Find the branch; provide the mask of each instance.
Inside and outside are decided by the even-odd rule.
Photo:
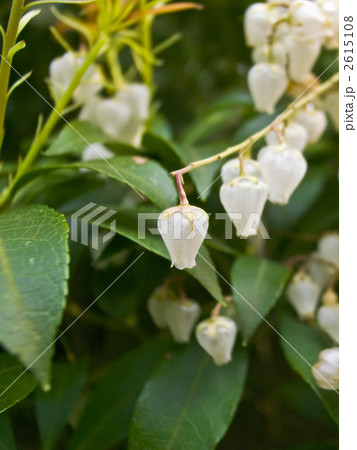
[[[294,102],[281,114],[271,123],[269,125],[252,135],[244,141],[234,146],[228,148],[222,152],[211,157],[196,161],[181,169],[174,171],[169,174],[171,176],[175,176],[178,174],[182,175],[192,170],[213,163],[237,152],[240,152],[249,148],[256,142],[276,127],[278,123],[285,121],[294,115],[296,111],[302,108],[315,99],[328,91],[339,81],[339,73],[336,73],[326,81],[302,97],[301,99]]]

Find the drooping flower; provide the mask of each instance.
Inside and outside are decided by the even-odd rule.
[[[229,160],[222,166],[221,171],[221,176],[223,183],[228,182],[241,175],[240,164],[239,158],[234,158]],[[261,178],[261,172],[259,164],[255,161],[251,159],[244,159],[244,169],[246,174],[254,177]]]
[[[231,219],[236,229],[237,236],[247,237],[252,236],[257,234],[257,227],[265,205],[268,195],[268,189],[266,183],[261,179],[249,176],[240,176],[222,185],[220,189],[220,199],[228,215]]]
[[[312,373],[318,386],[323,389],[330,390],[339,390],[339,347],[334,347],[320,351],[318,361],[312,368]]]
[[[252,47],[266,44],[270,35],[272,31],[272,25],[271,16],[268,5],[264,3],[256,3],[249,6],[245,13],[244,22],[244,26],[246,41],[247,45]]]
[[[274,203],[282,204],[283,205],[288,203],[290,197],[305,175],[307,168],[307,163],[300,150],[290,148],[283,144],[275,146],[267,146],[261,149],[258,155],[258,161],[261,167],[263,178],[266,182],[269,190],[269,200]]]
[[[285,67],[287,62],[287,49],[285,44],[281,42],[277,41],[270,45],[266,44],[258,46],[253,49],[252,57],[254,64],[265,63],[271,63],[276,64],[280,66]]]
[[[338,233],[328,233],[321,238],[318,242],[318,247],[317,254],[322,258],[332,263],[338,268],[339,266],[339,237]]]
[[[312,104],[309,104],[308,107],[302,110],[298,111],[294,117],[294,120],[303,126],[306,130],[308,134],[308,142],[313,143],[319,140],[326,128],[327,124],[327,120],[326,116],[324,112],[316,109]]]
[[[277,64],[262,63],[254,65],[249,71],[248,76],[248,83],[251,94],[253,98],[256,110],[261,112],[265,112],[271,115],[274,111],[275,105],[284,93],[288,82],[285,69]]]
[[[84,57],[76,56],[74,53],[68,52],[60,57],[56,58],[50,63],[49,72],[49,84],[56,100],[57,99],[61,98],[69,86],[77,70],[80,68],[84,61]],[[91,65],[83,76],[80,84],[74,92],[73,96],[76,101],[82,103],[92,97],[102,89],[102,77],[95,65]]]
[[[179,343],[185,343],[189,342],[192,331],[196,322],[200,315],[201,309],[198,303],[189,299],[183,300],[170,300],[165,303],[165,314],[166,322],[172,334],[175,341]]]
[[[165,244],[169,252],[172,262],[171,267],[174,266],[180,270],[187,268],[190,269],[197,265],[195,259],[201,245],[207,233],[209,218],[205,211],[197,207],[189,205],[181,205],[163,210],[158,219],[158,229]]]
[[[334,305],[325,305],[320,307],[317,314],[317,321],[321,329],[322,329],[337,343],[339,343],[339,305],[338,304]]]
[[[310,276],[304,272],[297,272],[288,286],[286,293],[288,300],[295,310],[301,320],[310,320],[314,318],[315,312],[319,298],[319,289]]]
[[[307,79],[320,53],[321,44],[319,39],[301,40],[294,38],[290,38],[287,42],[288,62],[289,60],[288,69],[289,78],[298,83],[304,83]]]
[[[327,23],[326,19],[318,5],[314,2],[307,0],[292,0],[290,7],[290,12],[292,19],[292,23],[291,32],[294,37],[301,40],[320,39],[326,36],[327,32]]]
[[[162,329],[167,328],[167,323],[165,311],[165,304],[169,301],[176,299],[176,296],[173,290],[167,286],[163,285],[156,288],[149,298],[147,304],[148,310],[152,319],[157,327]]]
[[[283,124],[280,124],[276,127],[278,132],[282,133],[284,141],[288,147],[302,151],[304,150],[307,144],[308,138],[307,132],[305,128],[301,125],[296,122],[291,121],[285,128]],[[270,131],[266,136],[266,141],[268,145],[279,145],[279,139],[275,131]]]
[[[237,325],[233,320],[227,317],[219,316],[218,317],[206,319],[199,324],[196,329],[196,337],[198,342],[203,348],[213,359],[215,364],[219,366],[228,363],[231,359],[231,355],[234,345],[237,333]]]

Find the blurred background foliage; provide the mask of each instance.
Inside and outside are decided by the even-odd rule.
[[[179,142],[216,145],[218,151],[231,143],[240,141],[269,121],[268,117],[254,113],[247,89],[246,76],[251,63],[249,50],[245,45],[243,33],[243,13],[252,2],[247,0],[206,0],[203,12],[188,11],[155,19],[154,40],[160,42],[176,32],[183,38],[161,55],[164,64],[155,71],[156,103],[161,119],[154,125]],[[252,341],[246,389],[236,415],[226,435],[217,448],[222,450],[235,449],[254,450],[258,449],[325,450],[338,448],[337,427],[312,391],[287,364],[283,356],[278,337],[266,326],[262,326]],[[77,387],[71,395],[79,401],[67,405],[72,417],[60,435],[57,448],[67,449],[71,434],[70,423],[74,421],[93,386],[122,354],[145,342],[157,333],[146,311],[146,298],[170,273],[167,261],[147,252],[127,275],[124,283],[108,291],[56,344],[55,374],[63,361],[78,361],[77,372],[68,375],[68,386]],[[280,261],[293,255],[314,251],[320,233],[338,228],[338,136],[331,125],[322,140],[306,149],[309,166],[307,175],[288,206],[283,208],[269,205],[263,219],[271,237],[265,248],[265,256]],[[68,304],[61,329],[65,329],[135,256],[140,255],[141,247],[118,235],[95,263],[86,247],[71,242],[71,277]],[[104,197],[106,204],[131,203],[129,189],[111,181],[105,181],[86,174],[77,179],[61,177],[53,189],[49,188],[39,195],[35,192],[32,201],[46,203],[67,214],[87,199],[100,204]],[[46,100],[50,99],[45,81],[50,61],[64,52],[47,29],[55,20],[47,7],[22,34],[28,46],[15,60],[14,66],[22,74],[33,70],[30,82]],[[39,114],[47,115],[51,108],[25,83],[12,96],[8,106],[3,157],[14,161],[19,151],[26,151],[35,130]],[[42,394],[39,390],[0,416],[0,448],[11,448],[10,417],[17,446],[21,449],[41,449],[38,416]],[[245,241],[235,240],[229,243],[230,254],[211,250],[217,269],[228,278],[234,256],[246,248]],[[208,312],[213,304],[206,291],[191,278],[186,276],[183,282],[189,297],[200,300]],[[203,207],[210,212],[224,212],[218,197],[219,182]],[[315,70],[318,75],[328,66],[335,56],[333,52],[324,52]],[[6,24],[11,1],[7,0],[0,3],[0,22]],[[187,192],[199,207],[193,187],[187,176]],[[222,225],[216,222],[210,229],[215,236],[220,234]],[[123,449],[127,446],[125,439],[112,448]],[[267,319],[275,324],[277,315],[274,310]],[[167,161],[162,161],[168,170],[173,169]],[[222,285],[225,295],[231,294],[226,286]],[[72,41],[74,46],[79,43],[73,34]]]

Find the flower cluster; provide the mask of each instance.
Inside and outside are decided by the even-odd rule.
[[[288,287],[286,292],[288,300],[297,313],[299,318],[310,323],[315,321],[319,328],[325,332],[337,346],[339,342],[339,310],[338,297],[332,286],[337,281],[339,260],[338,256],[339,240],[337,233],[331,233],[324,236],[319,240],[317,251],[311,254],[309,260],[304,269],[300,269],[294,276]],[[319,354],[319,360],[314,366],[312,372],[318,385],[324,389],[338,389],[338,346],[333,348],[324,350]],[[321,297],[322,303],[318,308]]]
[[[105,79],[99,66],[92,64],[83,76],[79,85],[74,92],[73,97],[75,104],[80,106],[79,119],[90,123],[100,129],[107,141],[115,141],[127,143],[136,146],[140,144],[146,121],[149,115],[150,97],[150,91],[146,85],[138,83],[124,83],[110,98],[99,95],[105,85]],[[53,98],[57,101],[64,95],[77,71],[83,65],[84,55],[68,52],[52,61],[50,67],[49,87]],[[82,158],[86,160],[113,156],[112,152],[105,147],[96,144],[86,147]]]
[[[155,289],[148,300],[148,310],[153,321],[157,327],[163,329],[168,327],[176,343],[188,343],[192,333],[196,322],[200,316],[201,310],[200,305],[196,302],[187,298],[183,295],[179,297],[172,288],[165,284]],[[231,361],[231,355],[235,342],[237,334],[237,324],[231,318],[212,314],[211,317],[199,323],[196,328],[196,338],[201,347],[213,358],[215,365],[222,365]]]
[[[339,5],[337,0],[285,0],[281,2],[269,1],[265,3],[255,3],[246,10],[244,23],[246,40],[248,46],[253,48],[252,57],[254,65],[250,70],[248,76],[248,83],[257,110],[262,112],[273,113],[276,104],[285,92],[295,84],[307,87],[314,78],[311,72],[323,46],[328,49],[338,49],[339,45],[338,38],[339,33],[338,20]]]

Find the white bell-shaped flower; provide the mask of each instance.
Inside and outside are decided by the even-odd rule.
[[[320,53],[321,44],[319,39],[300,40],[295,38],[291,38],[287,40],[288,63],[288,70],[289,78],[295,82],[302,83],[307,80],[312,69]]]
[[[97,107],[96,112],[96,121],[99,126],[103,130],[104,134],[110,138],[120,140],[121,136],[121,133],[125,128],[129,120],[131,115],[131,111],[129,106],[113,99],[106,99],[101,101]]]
[[[240,176],[222,185],[220,189],[220,199],[228,215],[232,221],[236,229],[237,236],[247,237],[252,236],[257,234],[257,229],[268,195],[268,189],[266,183],[261,179],[249,176]]]
[[[325,17],[327,18],[327,36],[324,42],[325,47],[331,50],[339,48],[339,4],[338,0],[318,0],[317,3]]]
[[[154,291],[149,297],[147,305],[149,313],[153,321],[157,327],[162,329],[167,328],[167,322],[166,317],[165,306],[166,302],[174,300],[176,296],[173,290],[167,286],[158,286]]]
[[[323,106],[325,110],[326,110],[332,121],[337,131],[339,130],[339,94],[337,90],[336,92],[332,92],[326,95],[326,96],[323,100]]]
[[[318,245],[318,249],[317,254],[322,258],[334,264],[338,269],[339,265],[339,237],[338,233],[329,233],[324,236],[319,240]]]
[[[307,144],[308,139],[308,135],[306,129],[301,125],[293,121],[292,121],[285,127],[281,122],[277,127],[277,131],[282,134],[285,142],[288,147],[302,151],[304,150]],[[279,145],[279,138],[275,131],[270,131],[266,136],[266,141],[268,145]]]
[[[127,84],[117,93],[117,98],[121,103],[126,103],[131,106],[132,116],[138,119],[142,120],[146,120],[149,115],[150,95],[150,91],[148,87],[144,84],[135,83]]]
[[[237,335],[237,327],[235,322],[227,317],[219,316],[214,318],[210,318],[203,321],[196,327],[196,337],[198,342],[201,346],[213,359],[215,364],[219,366],[228,363],[231,359],[231,355]]]
[[[223,183],[228,182],[239,176],[241,172],[240,169],[240,163],[239,158],[231,159],[224,164],[221,169],[221,176]],[[259,164],[255,161],[250,159],[244,159],[244,169],[246,174],[254,177],[261,178],[261,172]]]
[[[201,245],[207,233],[209,218],[205,211],[197,207],[189,205],[180,205],[165,210],[160,215],[158,219],[158,229],[165,244],[169,252],[172,262],[171,267],[175,266],[177,269],[181,270],[186,268],[191,269],[196,265],[195,259]]]
[[[318,362],[314,365],[312,369],[312,373],[318,386],[323,389],[330,390],[339,390],[339,347],[334,347],[332,348],[323,350],[319,353]]]
[[[266,3],[256,3],[249,6],[245,13],[244,20],[244,28],[247,46],[254,47],[260,45],[266,44],[268,42],[268,38],[272,32],[272,24],[270,9]]]
[[[60,57],[56,58],[50,63],[49,72],[50,77],[49,82],[53,93],[56,99],[61,98],[69,86],[77,70],[83,63],[84,59],[81,57],[75,57],[77,56],[69,51]],[[102,87],[102,77],[100,73],[96,68],[95,65],[91,65],[83,76],[80,84],[74,92],[73,97],[79,102],[84,102],[97,93]]]
[[[326,128],[327,124],[327,119],[325,114],[323,111],[317,110],[309,104],[309,107],[302,110],[298,111],[294,117],[294,121],[295,121],[302,125],[306,130],[308,134],[308,142],[313,143],[319,140]]]
[[[270,45],[266,44],[258,46],[253,49],[252,57],[254,64],[265,63],[271,63],[276,64],[280,66],[285,67],[287,62],[287,50],[286,46],[281,42],[277,41]]]
[[[200,305],[196,302],[188,299],[183,300],[172,300],[165,303],[165,313],[166,321],[175,341],[179,343],[185,343],[189,342],[194,326],[200,315],[201,311]]]
[[[255,107],[258,111],[270,114],[274,112],[275,105],[284,93],[288,82],[285,69],[277,64],[262,63],[255,65],[249,70],[248,77],[248,83],[250,91],[254,101]]]
[[[82,157],[82,161],[87,161],[95,159],[106,159],[110,158],[114,156],[113,152],[112,152],[100,143],[93,143],[89,145],[88,145],[83,152]]]
[[[307,270],[310,275],[314,281],[319,287],[320,292],[324,290],[329,283],[335,276],[336,272],[331,266],[322,262],[317,259],[313,259],[316,258],[322,257],[316,252],[311,254],[312,258],[307,265]]]
[[[269,192],[269,199],[272,203],[276,203],[284,205],[288,203],[290,197],[305,175],[307,168],[307,163],[301,152],[301,151],[287,147],[284,144],[279,146],[267,146],[260,150],[258,157],[258,161],[261,167],[262,175],[268,186]]]
[[[339,306],[337,303],[336,305],[326,306],[325,305],[320,307],[317,314],[317,321],[321,329],[322,329],[337,343],[339,343]]]
[[[327,30],[327,21],[321,10],[317,4],[308,0],[295,0],[291,2],[289,11],[292,19],[292,36],[301,40],[316,39],[320,39],[326,36]]]
[[[297,272],[288,286],[286,293],[288,300],[295,310],[301,320],[310,320],[314,318],[315,312],[319,298],[319,288],[309,275],[303,272]]]

